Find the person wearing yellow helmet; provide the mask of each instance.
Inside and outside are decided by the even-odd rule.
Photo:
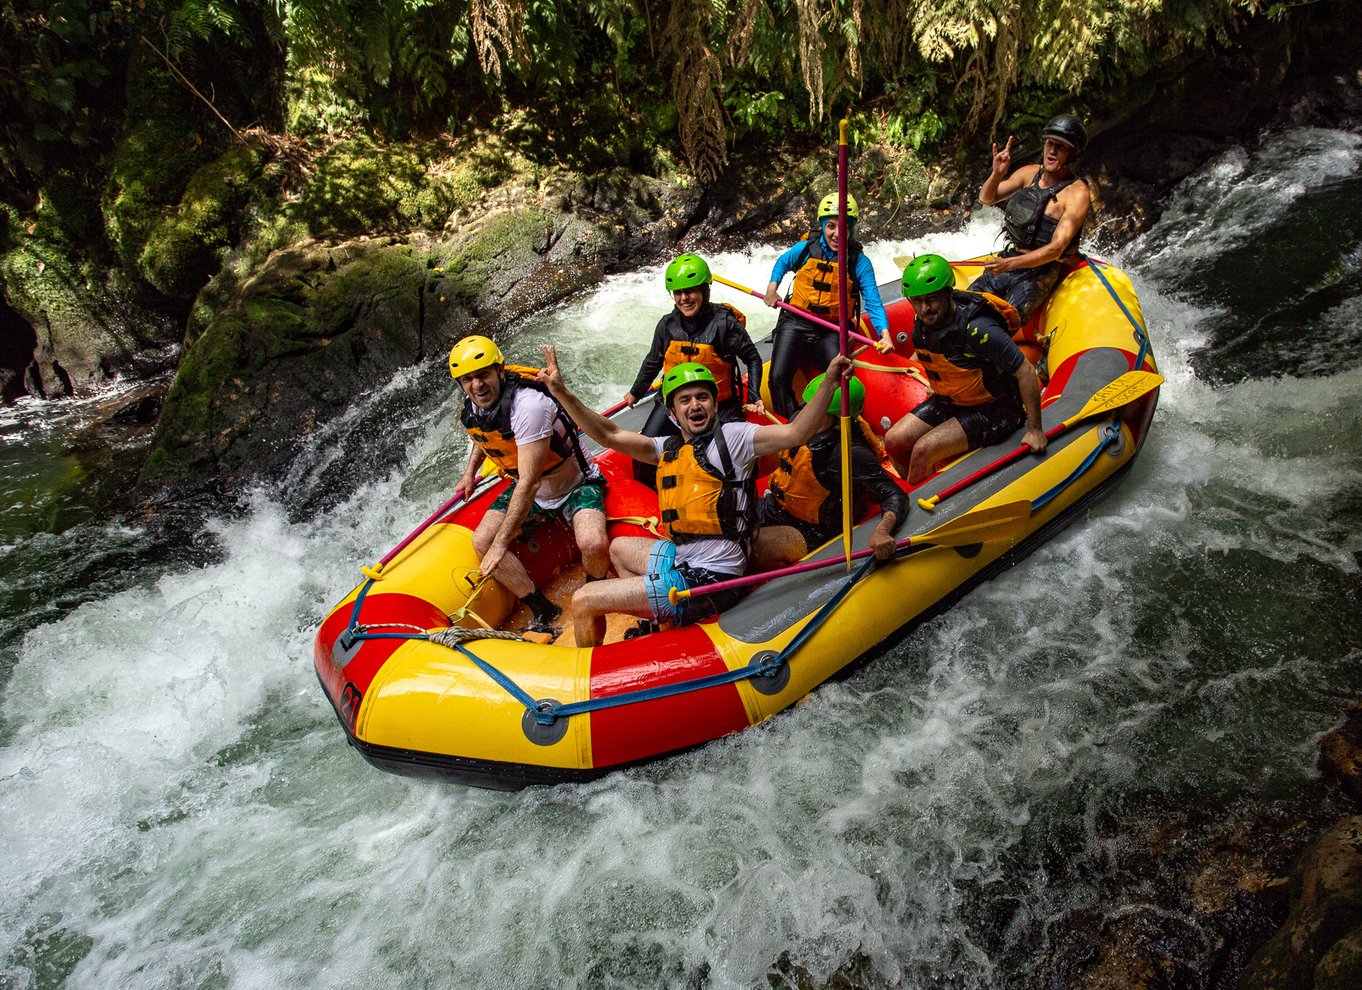
[[[755,475],[759,458],[805,442],[812,434],[839,381],[850,367],[849,359],[836,354],[808,408],[788,423],[765,425],[719,421],[717,384],[708,368],[696,363],[679,364],[664,377],[661,395],[681,433],[675,437],[651,437],[625,429],[588,408],[564,384],[553,347],[546,347],[540,380],[578,426],[595,442],[657,468],[660,513],[670,538],[621,537],[610,543],[610,558],[620,577],[583,585],[572,597],[573,623],[578,647],[599,645],[604,634],[606,614],[625,613],[647,620],[686,624],[708,618],[740,599],[742,590],[671,603],[669,593],[741,575],[748,569],[756,526]]]
[[[838,285],[839,248],[844,231],[840,230],[838,194],[832,192],[820,201],[815,224],[807,236],[782,254],[774,264],[763,302],[775,308],[779,299],[779,287],[786,274],[795,273],[786,302],[833,324],[840,322],[840,293]],[[840,347],[838,334],[782,308],[776,323],[768,383],[774,410],[787,419],[797,408],[792,380],[802,364],[821,368]],[[853,197],[847,196],[847,258],[849,270],[848,289],[850,324],[855,330],[863,312],[878,336],[887,340],[888,322],[872,264],[854,235],[859,210]]]
[[[1008,243],[1002,254],[986,263],[984,272],[968,288],[997,295],[1015,307],[1024,321],[1039,307],[1070,268],[1092,206],[1089,185],[1071,170],[1087,143],[1086,130],[1076,117],[1064,113],[1051,119],[1042,130],[1042,158],[1038,164],[1024,165],[1010,172],[1014,137],[1010,135],[1001,150],[994,143],[992,168],[978,195],[983,205],[1003,204],[1003,231]]]
[[[974,292],[956,290],[952,264],[939,254],[915,256],[904,268],[901,287],[914,312],[912,343],[934,393],[890,427],[883,439],[892,464],[911,486],[921,483],[939,463],[979,447],[1003,442],[1025,424],[1022,440],[1035,454],[1043,451],[1048,443],[1041,423],[1040,388],[1034,369],[1012,340],[1003,315],[989,298]]]
[[[778,465],[768,478],[768,489],[759,506],[760,528],[756,545],[757,569],[765,570],[795,562],[839,535],[843,525],[841,436],[838,427],[841,405],[841,388],[836,389],[824,410],[815,433],[805,444],[782,451]],[[854,376],[848,379],[849,413],[856,420],[851,430],[850,464],[852,476],[852,519],[862,519],[872,503],[880,505],[881,517],[867,542],[879,559],[888,559],[894,553],[894,533],[908,514],[907,495],[881,465],[879,442],[860,415],[865,402],[865,386]],[[822,384],[823,375],[810,381],[803,392],[805,405],[813,400]]]
[[[465,396],[460,418],[472,442],[467,466],[454,491],[468,497],[477,486],[484,462],[490,459],[500,473],[513,479],[512,485],[497,498],[483,516],[473,534],[473,545],[480,557],[480,571],[491,575],[532,610],[531,631],[556,634],[552,621],[561,611],[537,589],[521,561],[508,549],[531,519],[557,514],[571,527],[588,575],[601,579],[609,568],[603,477],[583,452],[573,422],[538,380],[507,369],[500,348],[486,336],[474,335],[459,340],[451,350],[448,369]]]
[[[743,314],[728,304],[711,304],[712,275],[706,260],[698,254],[688,253],[676,257],[667,267],[664,281],[675,305],[657,324],[651,346],[624,401],[632,407],[648,390],[655,378],[686,362],[701,363],[713,373],[718,390],[719,414],[724,421],[742,420],[745,405],[759,414],[765,411],[760,395],[763,361],[747,331]],[[641,432],[649,436],[678,435],[663,402],[658,401],[651,412]],[[747,369],[746,384],[739,370],[740,362]]]

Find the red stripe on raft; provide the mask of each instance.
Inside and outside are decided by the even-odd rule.
[[[693,746],[748,727],[750,722],[736,686],[730,684],[660,699],[596,711],[591,716],[593,765],[598,768],[623,763]],[[591,698],[607,697],[728,672],[712,642],[699,626],[691,626],[596,648],[592,656]]]
[[[349,602],[333,611],[322,624],[314,641],[314,663],[318,674],[333,703],[337,703],[347,681],[354,684],[361,693],[366,691],[375,675],[389,658],[405,641],[400,639],[383,639],[364,642],[355,656],[341,670],[333,661],[333,645],[350,623],[354,602]],[[360,621],[363,625],[399,623],[426,629],[448,626],[448,618],[435,606],[419,598],[403,594],[383,594],[371,589],[362,606]],[[376,629],[377,633],[415,632],[410,629]]]

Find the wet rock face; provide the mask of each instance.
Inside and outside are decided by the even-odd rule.
[[[1349,710],[1342,726],[1326,734],[1320,741],[1319,768],[1324,777],[1336,785],[1355,802],[1362,806],[1362,703],[1355,703]]]
[[[1240,990],[1351,988],[1362,986],[1362,816],[1350,816],[1338,822],[1308,848],[1295,865],[1291,875],[1291,911],[1283,927],[1255,954],[1239,984]]]
[[[604,214],[572,197],[605,195],[579,189],[547,204],[524,189],[498,209],[471,216],[442,234],[357,238],[336,243],[312,240],[273,253],[251,271],[223,271],[199,297],[190,321],[190,339],[174,385],[166,399],[155,444],[139,479],[139,493],[148,500],[207,489],[231,496],[258,479],[278,479],[323,426],[347,411],[357,393],[381,388],[397,371],[419,364],[427,393],[437,388],[445,354],[456,339],[473,332],[495,336],[518,319],[593,285],[648,243],[668,243],[675,237],[667,194],[653,191],[649,180],[629,178],[611,187],[610,200],[626,195],[636,207]],[[400,446],[381,442],[384,423],[359,423],[329,439],[358,472],[384,467],[373,459],[400,456]]]

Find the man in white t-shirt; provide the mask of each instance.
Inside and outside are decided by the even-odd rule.
[[[473,544],[480,557],[480,568],[532,609],[531,632],[557,634],[552,622],[561,611],[537,589],[520,559],[507,551],[529,518],[557,514],[571,527],[589,578],[603,578],[609,567],[608,542],[604,504],[604,481],[595,465],[584,456],[572,422],[539,382],[505,369],[505,361],[496,343],[483,336],[469,336],[456,343],[449,358],[450,373],[466,396],[460,419],[473,440],[468,465],[455,490],[467,497],[476,487],[484,461],[491,459],[501,473],[514,479],[513,484],[494,501],[473,533]]]
[[[621,537],[610,544],[610,557],[620,578],[585,585],[574,595],[572,609],[577,646],[597,646],[604,636],[606,613],[618,612],[682,625],[708,618],[742,598],[740,590],[671,603],[668,593],[742,575],[747,570],[756,528],[755,472],[758,459],[807,442],[818,427],[835,389],[851,366],[847,357],[834,357],[813,400],[788,424],[758,425],[742,422],[719,424],[716,380],[703,364],[680,364],[663,377],[662,399],[682,436],[659,439],[623,429],[585,406],[563,383],[553,347],[545,347],[545,367],[537,377],[583,431],[596,442],[658,468],[659,507],[671,539]]]

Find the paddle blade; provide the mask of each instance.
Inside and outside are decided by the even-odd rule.
[[[1164,378],[1156,373],[1144,371],[1131,371],[1122,375],[1095,393],[1079,412],[1064,422],[1069,423],[1108,411],[1112,411],[1130,403],[1164,383]]]
[[[965,546],[978,543],[1013,539],[1021,535],[1031,514],[1031,503],[1027,501],[1018,501],[1002,505],[976,509],[923,534],[909,538],[911,544],[930,544],[944,546]]]

